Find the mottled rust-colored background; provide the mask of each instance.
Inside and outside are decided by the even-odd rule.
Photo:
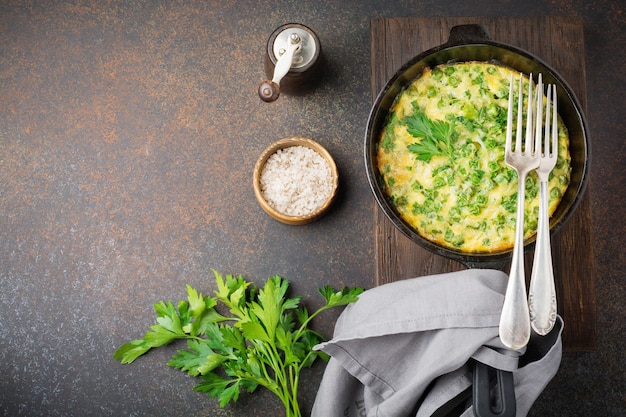
[[[260,282],[277,273],[292,281],[294,292],[305,295],[311,308],[318,304],[316,288],[325,284],[371,287],[374,283],[373,201],[364,172],[362,142],[370,104],[369,19],[382,17],[574,15],[583,17],[585,37],[588,119],[593,146],[592,187],[588,191],[592,199],[598,317],[597,350],[565,353],[560,371],[533,408],[532,416],[621,416],[624,412],[624,242],[625,124],[626,11],[619,1],[402,1],[153,1],[0,1],[0,416],[275,416],[280,403],[262,390],[224,409],[204,395],[191,390],[197,381],[164,364],[177,347],[156,351],[132,365],[123,366],[111,358],[119,344],[140,336],[153,321],[152,303],[183,298],[187,282],[207,294],[214,290],[211,268]],[[308,136],[322,143],[335,157],[341,176],[339,201],[322,220],[307,226],[287,226],[270,219],[256,203],[251,185],[253,164],[266,145],[285,136]],[[265,44],[273,29],[287,22],[305,23],[318,33],[326,60],[325,73],[317,88],[303,96],[283,95],[273,104],[261,103],[255,90],[262,79]],[[300,395],[307,415],[324,368],[321,364],[305,374]],[[330,337],[337,311],[318,321],[318,328]]]

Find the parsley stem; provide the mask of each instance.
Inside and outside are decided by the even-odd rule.
[[[308,324],[318,315],[324,311],[333,307],[332,305],[327,304],[322,307],[313,313],[302,323],[300,327],[297,331],[294,336],[294,341],[297,341],[302,335],[304,331],[308,329]]]
[[[300,411],[298,406],[296,405],[298,404],[297,397],[299,382],[299,375],[301,367],[298,367],[298,369],[295,369],[295,365],[291,367],[290,368],[290,372],[292,392],[292,397],[298,411],[297,415],[299,416],[300,415]]]
[[[300,417],[301,415],[297,399],[297,386],[293,386],[293,375],[288,375],[285,371],[285,366],[281,356],[275,344],[270,342],[269,346],[270,350],[262,349],[258,349],[262,346],[257,346],[257,351],[263,356],[263,360],[274,372],[278,387],[276,390],[272,390],[281,400],[285,407],[287,413],[287,417]],[[263,370],[267,380],[271,380],[264,365]],[[293,366],[289,364],[289,373],[293,373]]]

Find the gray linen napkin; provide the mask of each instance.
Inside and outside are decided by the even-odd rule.
[[[498,337],[498,325],[508,277],[502,271],[473,269],[459,272],[422,277],[386,284],[364,292],[356,303],[349,305],[340,316],[336,324],[333,339],[314,347],[331,355],[318,391],[311,417],[342,417],[363,416],[396,417],[429,416],[472,384],[471,360],[476,360],[495,368],[513,372],[518,416],[525,416],[536,399],[557,372],[561,358],[561,334],[563,323],[559,316],[554,330],[545,337],[533,335],[528,346],[523,351],[510,351],[503,346]],[[474,416],[470,407],[461,416]]]

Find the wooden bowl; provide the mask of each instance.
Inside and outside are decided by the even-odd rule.
[[[266,148],[257,161],[254,168],[253,179],[253,185],[256,198],[263,210],[274,219],[283,223],[291,225],[301,225],[313,222],[322,216],[328,209],[331,205],[335,197],[338,186],[338,173],[336,165],[330,153],[322,146],[318,143],[310,139],[297,137],[283,139],[276,142]],[[282,213],[270,205],[264,196],[261,187],[261,177],[265,164],[269,158],[279,150],[294,146],[303,146],[312,149],[325,159],[330,168],[332,185],[332,189],[329,196],[322,206],[308,213],[301,215],[290,215]]]

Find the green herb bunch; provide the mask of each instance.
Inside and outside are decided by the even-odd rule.
[[[303,368],[311,366],[318,357],[328,361],[327,355],[320,351],[314,351],[313,347],[324,340],[320,334],[308,328],[313,318],[329,308],[346,305],[357,300],[362,288],[335,290],[329,286],[318,289],[326,303],[312,314],[300,303],[301,297],[287,298],[288,281],[276,276],[269,278],[261,290],[240,276],[224,276],[213,270],[217,286],[215,297],[205,296],[187,284],[187,300],[181,300],[176,307],[171,301],[153,304],[157,315],[156,322],[142,338],[122,345],[113,356],[123,364],[131,363],[150,349],[168,344],[178,339],[187,339],[187,349],[178,351],[166,364],[203,379],[194,389],[219,399],[220,406],[224,408],[230,401],[237,401],[242,390],[253,393],[258,386],[265,387],[279,397],[285,408],[287,417],[299,417],[301,413],[297,398],[300,373]],[[219,300],[229,311],[225,316],[216,310]]]
[[[408,146],[408,150],[418,155],[416,159],[429,162],[434,155],[444,155],[453,160],[453,147],[456,136],[455,125],[454,121],[449,122],[437,120],[432,120],[414,103],[413,107],[416,112],[406,117],[403,122],[407,125],[407,131],[413,136],[422,140]]]

